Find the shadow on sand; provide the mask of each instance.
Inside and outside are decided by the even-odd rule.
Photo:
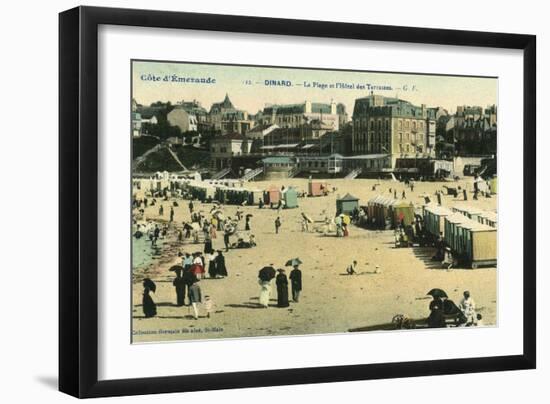
[[[256,303],[249,302],[245,302],[241,304],[226,304],[225,307],[238,308],[257,309],[265,309],[265,307]],[[275,304],[269,304],[269,307],[277,307],[277,305]]]

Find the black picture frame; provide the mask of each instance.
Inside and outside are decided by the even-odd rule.
[[[511,370],[536,368],[536,83],[536,36],[527,35],[328,22],[143,10],[79,7],[59,14],[59,218],[59,390],[80,398],[299,384]],[[475,358],[273,370],[100,381],[98,375],[98,154],[98,27],[102,24],[163,28],[185,29],[378,41],[518,49],[523,51],[523,148],[524,201],[523,222],[523,353],[519,355]]]

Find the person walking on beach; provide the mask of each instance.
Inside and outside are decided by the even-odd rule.
[[[474,324],[476,320],[476,307],[474,299],[471,296],[469,291],[463,291],[463,298],[460,303],[460,307],[467,320],[466,326],[470,326]]]
[[[216,257],[213,252],[209,257],[208,273],[210,278],[215,279],[213,278],[217,278],[217,270],[216,265],[216,261],[215,259]]]
[[[151,296],[150,297],[150,292],[155,292],[156,286],[154,282],[149,278],[145,278],[143,281],[143,286],[144,288],[142,302],[142,307],[145,318],[150,318],[156,316],[157,312],[156,305]]]
[[[193,202],[191,199],[188,205],[190,213],[191,214],[193,213],[194,205],[193,206]]]
[[[170,207],[170,222],[173,222],[174,216],[174,211],[173,207]]]
[[[245,220],[245,231],[249,231],[251,230],[250,225],[250,220],[251,216],[250,215],[246,215]]]
[[[267,280],[264,280],[260,279],[259,282],[260,288],[259,303],[262,307],[267,308],[269,307],[269,303],[271,290],[271,282]]]
[[[283,268],[276,270],[280,273],[276,276],[277,296],[277,307],[284,308],[289,306],[288,295],[288,280]]]
[[[189,272],[193,273],[196,277],[198,279],[200,279],[205,272],[203,261],[199,253],[194,253],[193,256],[193,262]]]
[[[225,261],[225,258],[221,250],[217,250],[218,255],[215,257],[216,269],[216,273],[217,277],[226,277],[228,276],[227,269]]]
[[[204,253],[207,254],[211,254],[214,252],[212,242],[212,240],[209,233],[207,233],[204,244]]]
[[[176,277],[173,282],[173,286],[175,287],[176,295],[176,301],[177,301],[176,305],[181,307],[185,305],[186,288],[187,286],[185,281],[182,275],[181,269],[177,271],[176,272]]]
[[[159,238],[160,234],[160,230],[158,226],[159,225],[155,225],[154,231],[153,232],[152,245],[156,245],[157,239]]]
[[[228,221],[224,227],[224,243],[226,252],[229,251],[230,245],[230,236],[232,231],[232,227]]]
[[[281,221],[279,216],[278,216],[275,221],[275,233],[277,234],[279,233],[279,229],[281,226]]]
[[[406,193],[404,189],[402,192],[402,199],[406,199]]]
[[[204,302],[204,306],[206,313],[206,317],[209,318],[211,317],[211,313],[213,313],[214,309],[214,308],[216,305],[215,303],[209,295],[205,295]]]
[[[199,281],[198,279],[190,286],[189,291],[189,297],[193,311],[194,315],[194,319],[196,320],[200,317],[199,316],[198,304],[202,302],[202,294],[201,289],[199,285]]]
[[[189,253],[185,253],[183,258],[182,265],[184,267],[184,271],[186,272],[189,271],[192,265],[193,261],[193,259]]]
[[[163,216],[164,210],[164,208],[162,204],[161,204],[159,208],[159,216]]]
[[[298,265],[295,265],[289,275],[289,278],[291,282],[291,286],[292,296],[293,301],[297,303],[299,300],[299,296],[302,289],[302,275],[301,270],[300,270]]]

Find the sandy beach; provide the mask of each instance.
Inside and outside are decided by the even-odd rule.
[[[225,254],[228,277],[221,279],[201,279],[200,284],[203,295],[211,295],[216,308],[210,318],[205,317],[204,307],[200,307],[200,318],[195,320],[189,307],[176,307],[176,297],[172,281],[175,275],[167,269],[181,262],[176,253],[202,251],[204,246],[188,240],[180,243],[175,239],[176,229],[171,224],[167,240],[160,241],[152,263],[136,265],[133,270],[133,342],[246,337],[277,335],[295,335],[345,332],[352,328],[388,323],[395,314],[403,314],[411,318],[426,318],[430,299],[426,294],[431,288],[442,288],[458,304],[464,290],[469,290],[487,326],[495,325],[497,320],[497,269],[493,268],[443,270],[438,262],[430,261],[435,249],[426,247],[394,248],[394,231],[380,231],[351,226],[349,237],[339,238],[311,231],[302,233],[300,219],[302,211],[317,221],[324,217],[324,210],[330,218],[335,215],[337,197],[350,193],[360,199],[360,205],[366,205],[368,199],[379,194],[393,197],[388,188],[397,189],[398,198],[405,189],[407,199],[419,207],[424,203],[423,195],[427,194],[435,201],[434,193],[445,185],[471,188],[466,180],[456,183],[416,182],[413,193],[401,183],[383,179],[375,192],[372,187],[376,180],[360,179],[334,179],[326,181],[337,190],[327,196],[299,198],[299,208],[282,210],[282,226],[279,234],[275,234],[274,223],[278,210],[253,206],[238,207],[246,214],[252,213],[251,227],[258,245],[249,249],[232,249]],[[297,256],[302,260],[303,289],[299,303],[291,303],[289,308],[276,308],[276,288],[273,284],[270,307],[266,309],[259,306],[258,270],[269,263],[283,269],[286,261]],[[157,305],[157,317],[144,319],[141,303],[143,289],[141,283],[143,277],[150,277],[158,287],[152,297]],[[265,189],[272,185],[307,189],[307,178],[250,183],[253,188]],[[187,201],[179,199],[173,223],[181,230],[181,223],[190,219]],[[497,210],[497,196],[474,201],[470,192],[468,205],[488,210]],[[145,209],[145,218],[160,221],[168,221],[170,206],[169,202],[158,202],[164,205],[164,217],[158,217],[158,205]],[[444,194],[442,206],[464,204],[461,194],[457,199]],[[358,275],[347,276],[344,269],[354,260],[358,260]],[[223,235],[218,231],[218,237],[212,241],[214,249],[223,249]],[[227,216],[235,217],[237,206],[226,205],[223,210]],[[196,209],[207,214],[212,205],[195,202]],[[150,243],[134,243],[134,248],[151,249]],[[143,196],[143,191],[135,191],[138,198]],[[244,229],[244,218],[239,224],[239,229]],[[378,264],[381,273],[374,273]]]

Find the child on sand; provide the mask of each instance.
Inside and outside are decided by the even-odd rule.
[[[211,313],[215,312],[214,311],[214,307],[216,306],[214,302],[210,297],[209,295],[206,295],[204,301],[204,305],[206,313],[206,317],[209,318],[211,317]]]
[[[356,272],[357,266],[357,262],[358,261],[354,260],[351,265],[349,265],[346,269],[346,271],[348,275],[352,275],[357,274],[357,270]]]

